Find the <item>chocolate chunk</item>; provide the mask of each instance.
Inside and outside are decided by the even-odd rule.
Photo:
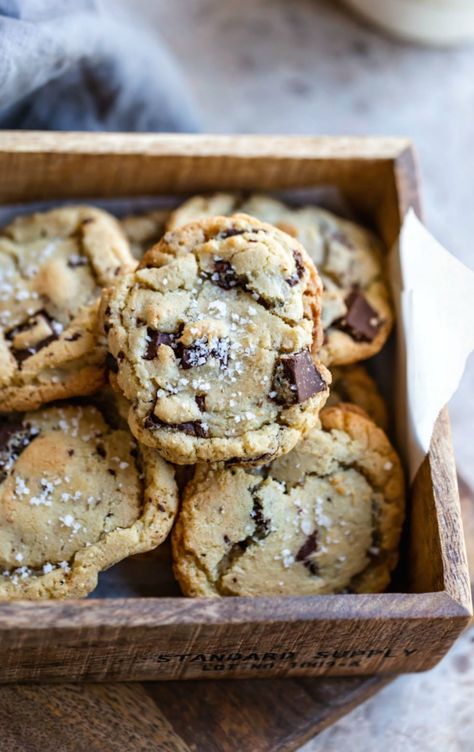
[[[207,430],[199,421],[185,422],[178,424],[170,424],[160,420],[154,413],[150,413],[146,418],[144,422],[144,426],[146,429],[165,428],[170,430],[181,431],[186,434],[195,436],[199,438],[207,438],[208,433]]]
[[[176,335],[172,333],[165,333],[154,330],[148,326],[147,331],[147,347],[142,359],[148,360],[152,360],[156,357],[159,347],[163,345],[173,346],[176,338]]]
[[[206,438],[208,434],[207,429],[205,429],[201,423],[197,421],[187,422],[171,426],[176,430],[182,431],[189,435],[193,435],[200,438]]]
[[[244,229],[231,228],[222,231],[216,236],[220,239],[226,239],[230,237],[236,236],[244,234],[244,233],[248,231]]]
[[[230,467],[234,465],[255,464],[264,464],[270,462],[274,458],[275,454],[270,452],[253,457],[249,458],[231,458],[225,461],[225,466]]]
[[[305,349],[288,355],[282,355],[275,366],[272,389],[276,394],[275,400],[280,404],[289,405],[304,402],[318,392],[325,390],[326,384],[313,362],[309,351]]]
[[[177,354],[181,359],[181,367],[186,370],[198,366],[204,365],[211,356],[216,357],[220,362],[222,368],[226,368],[228,364],[229,352],[229,340],[226,338],[212,340],[212,346],[210,346],[206,337],[195,341],[190,347],[183,347],[177,348]]]
[[[12,348],[11,352],[20,366],[23,362],[27,359],[38,352],[45,347],[58,338],[58,335],[53,334],[36,343],[31,347],[19,349]]]
[[[17,334],[28,331],[28,329],[32,329],[38,318],[44,318],[52,331],[56,331],[56,328],[62,328],[57,320],[56,322],[43,307],[40,311],[37,311],[30,316],[24,321],[13,329],[8,332],[7,337],[8,340],[13,340]]]
[[[237,275],[231,264],[227,261],[220,259],[215,261],[213,273],[204,272],[203,277],[209,279],[223,289],[228,290],[238,287],[252,295],[256,301],[265,307],[272,307],[273,303],[268,302],[249,288],[249,279],[244,275]]]
[[[13,341],[17,334],[24,332],[31,329],[36,320],[37,316],[43,315],[43,311],[39,311],[26,319],[25,321],[11,329],[7,332],[5,336],[8,341]]]
[[[211,354],[210,350],[208,346],[207,339],[204,338],[197,340],[189,347],[182,347],[181,354],[181,367],[186,370],[198,366],[204,365],[207,361]]]
[[[297,250],[293,250],[293,256],[295,263],[296,268],[296,272],[289,277],[285,280],[290,287],[294,286],[300,281],[304,274],[305,270],[303,259],[301,253]]]
[[[317,532],[315,531],[306,537],[305,541],[300,548],[295,557],[295,560],[299,562],[304,561],[310,557],[317,549]]]
[[[320,571],[318,564],[314,561],[308,559],[303,562],[303,565],[308,569],[311,574],[315,576],[319,575]]]
[[[377,313],[368,302],[361,290],[355,289],[346,297],[345,302],[347,309],[347,313],[337,324],[340,328],[348,333],[357,342],[372,342],[379,332],[382,323]]]
[[[214,272],[211,276],[211,280],[215,282],[223,289],[228,290],[238,285],[238,280],[234,269],[228,261],[220,260],[216,260],[214,266]]]
[[[295,261],[296,270],[299,280],[304,276],[305,268],[302,255],[299,250],[293,250],[293,257]]]
[[[35,438],[39,435],[40,431],[27,423],[26,424],[19,420],[4,421],[0,426],[0,483],[7,477],[8,472],[18,458],[31,442]]]
[[[232,544],[230,548],[218,564],[219,575],[224,576],[231,566],[236,563],[243,554],[250,546],[255,544],[267,537],[270,533],[270,520],[264,517],[262,504],[260,499],[256,495],[259,485],[250,489],[253,499],[253,507],[251,512],[251,516],[255,521],[255,527],[254,532],[243,539]],[[228,535],[223,535],[224,541],[227,545],[231,545],[231,540]]]
[[[159,428],[164,426],[163,422],[156,417],[152,411],[147,416],[144,421],[144,428],[148,429]]]
[[[8,446],[10,441],[12,437],[20,433],[23,429],[23,424],[21,420],[13,420],[0,424],[0,451],[4,450]]]
[[[255,494],[258,486],[250,490],[253,498],[253,507],[251,512],[251,516],[255,522],[255,530],[253,534],[253,537],[259,540],[266,538],[270,532],[270,519],[264,517],[263,510],[263,506],[261,501]]]
[[[102,458],[106,458],[106,452],[105,447],[101,444],[97,444],[96,449],[97,454]]]
[[[228,364],[230,345],[230,341],[226,338],[219,338],[215,343],[211,349],[210,354],[215,357],[219,360],[222,368],[227,368]]]
[[[30,346],[25,348],[16,348],[12,347],[11,351],[16,360],[19,365],[28,358],[35,354],[48,345],[57,339],[62,328],[45,310],[40,310],[31,316],[21,324],[11,330],[7,333],[6,337],[10,342],[19,334],[33,328],[38,318],[42,317],[48,324],[51,330],[51,334]]]
[[[107,353],[106,358],[106,365],[109,371],[113,373],[118,373],[118,365],[117,361],[113,355],[109,353]]]
[[[108,319],[111,313],[111,309],[109,305],[105,308],[104,315],[104,321],[103,328],[105,333],[107,334],[110,330],[112,325]]]
[[[195,397],[195,401],[200,411],[203,412],[206,410],[206,400],[205,395],[196,395]]]

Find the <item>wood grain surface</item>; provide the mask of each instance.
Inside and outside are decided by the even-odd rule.
[[[387,684],[390,676],[315,679],[255,680],[208,682],[200,681],[122,684],[12,685],[0,688],[0,751],[5,752],[143,752],[168,751],[219,752],[288,752],[294,750]],[[474,585],[474,497],[462,480],[460,485],[463,522],[466,535],[472,585]]]
[[[259,680],[212,682],[181,682],[140,684],[12,685],[0,689],[0,749],[4,752],[152,752],[156,750],[193,750],[197,752],[227,752],[283,750],[293,750],[388,683],[389,679],[352,677],[344,679],[301,680]]]

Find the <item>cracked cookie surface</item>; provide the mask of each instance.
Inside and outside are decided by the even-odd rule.
[[[324,366],[316,367],[310,355],[313,339],[318,337],[321,287],[316,270],[299,243],[273,227],[243,214],[230,218],[216,217],[189,225],[169,233],[145,255],[137,271],[126,276],[102,296],[102,312],[110,352],[115,361],[113,381],[131,403],[129,422],[132,432],[142,442],[158,449],[165,458],[179,464],[226,460],[260,463],[290,450],[317,419],[317,412],[327,399],[330,374]]]
[[[97,310],[102,286],[110,284],[123,272],[134,268],[135,262],[130,254],[127,242],[114,218],[101,210],[86,206],[70,207],[19,217],[0,231],[0,411],[29,410],[56,399],[92,393],[105,381],[105,348],[97,327]]]
[[[180,512],[172,536],[174,571],[184,594],[191,596],[311,595],[344,592],[377,592],[386,589],[396,561],[404,510],[404,479],[399,459],[383,431],[348,404],[324,409],[320,414],[321,422],[290,453],[259,469],[227,468],[198,465],[193,479],[186,487]]]
[[[173,468],[151,449],[138,445],[128,430],[109,426],[95,406],[51,407],[2,420],[0,427],[0,599],[25,599],[83,597],[94,589],[100,571],[130,555],[150,550],[162,542],[170,530],[177,510],[178,500]]]
[[[332,380],[330,394],[326,406],[332,406],[342,402],[348,402],[360,408],[379,426],[387,433],[389,425],[388,411],[386,403],[380,392],[376,383],[363,365],[357,364],[331,368]]]
[[[380,242],[373,234],[360,226],[315,206],[290,207],[268,196],[256,195],[244,200],[232,194],[221,193],[210,196],[194,196],[172,213],[167,226],[175,228],[188,221],[221,212],[227,214],[240,211],[277,226],[300,241],[317,267],[324,286],[322,302],[322,321],[325,337],[319,356],[326,365],[348,364],[371,357],[382,348],[392,328],[393,318],[388,289],[383,272],[383,256]]]

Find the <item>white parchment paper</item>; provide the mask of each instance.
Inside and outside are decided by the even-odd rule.
[[[435,422],[441,409],[447,404],[459,385],[468,356],[474,348],[474,273],[439,244],[417,218],[411,209],[407,214],[402,227],[399,240],[389,256],[389,270],[397,316],[398,349],[397,400],[400,407],[406,406],[406,410],[398,412],[397,417],[399,445],[404,447],[411,481],[429,448]]]

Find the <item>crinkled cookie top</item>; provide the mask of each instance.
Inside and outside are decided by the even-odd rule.
[[[299,240],[318,269],[324,288],[322,303],[322,324],[324,331],[324,344],[319,353],[320,359],[327,365],[353,363],[370,357],[382,348],[391,330],[393,319],[388,289],[383,272],[383,258],[381,243],[371,232],[355,223],[341,218],[321,208],[310,205],[298,207],[289,206],[269,196],[256,194],[244,199],[234,194],[217,193],[212,195],[191,197],[173,212],[168,221],[168,228],[175,229],[184,223],[218,213],[229,214],[240,211],[272,224]]]
[[[0,598],[25,597],[29,598],[77,596],[88,594],[96,584],[98,571],[127,556],[158,545],[170,529],[177,507],[177,494],[171,468],[151,450],[141,448],[127,430],[111,427],[94,406],[65,406],[48,408],[3,420],[0,430]]]
[[[173,534],[173,552],[175,573],[185,594],[196,596],[225,595],[305,595],[341,592],[376,592],[385,589],[396,561],[404,506],[404,483],[400,461],[382,430],[350,405],[341,405],[321,411],[321,424],[313,428],[294,450],[261,469],[223,468],[200,465],[185,491],[183,503]]]
[[[102,306],[110,353],[115,359],[116,382],[132,405],[129,420],[132,431],[144,443],[157,447],[166,458],[177,463],[228,460],[260,460],[288,451],[317,418],[317,412],[327,397],[328,371],[315,366],[309,351],[318,335],[321,288],[316,269],[299,243],[285,234],[246,215],[229,218],[217,217],[197,222],[166,234],[159,244],[147,253],[136,272],[127,276],[104,295]]]
[[[76,383],[79,368],[90,366],[84,377],[100,384],[105,354],[100,355],[94,326],[95,310],[103,286],[112,283],[120,273],[134,268],[135,263],[129,251],[128,244],[116,220],[105,212],[85,206],[63,208],[19,217],[0,232],[0,410],[16,410],[29,409],[52,399],[86,393],[86,384]]]

